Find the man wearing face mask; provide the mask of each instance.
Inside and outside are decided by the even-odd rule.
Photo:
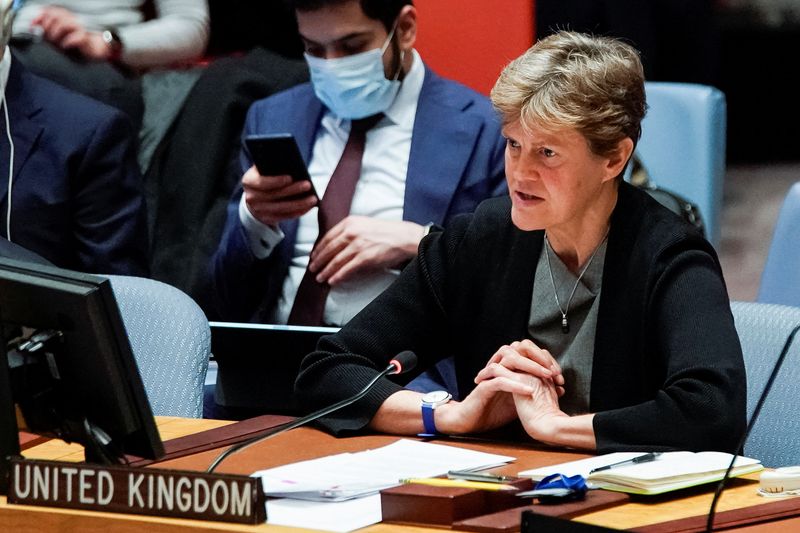
[[[31,251],[56,266],[93,273],[147,275],[145,218],[140,176],[135,156],[133,131],[129,121],[121,112],[28,72],[12,54],[7,44],[18,1],[0,0],[0,125],[0,241],[0,254],[23,260],[35,259],[18,247]]]
[[[435,225],[444,225],[455,214],[472,211],[481,200],[504,193],[503,164],[504,142],[488,99],[457,83],[441,78],[424,65],[414,47],[418,13],[410,0],[297,0],[293,1],[312,81],[255,103],[249,111],[243,135],[289,132],[295,136],[324,209],[333,193],[327,191],[355,127],[367,127],[359,176],[345,218],[320,231],[317,203],[306,182],[292,182],[288,176],[260,176],[246,148],[242,154],[242,183],[232,198],[222,239],[210,265],[217,317],[226,320],[313,325],[343,325],[389,285],[416,252],[420,240]],[[322,285],[322,304],[306,303],[307,284]],[[316,306],[315,313],[302,312]]]
[[[488,100],[463,86],[441,78],[426,67],[413,47],[416,35],[416,11],[410,0],[296,0],[294,4],[312,81],[253,104],[249,112],[243,135],[292,132],[308,165],[316,191],[325,205],[325,191],[344,151],[354,121],[380,114],[367,133],[360,174],[347,215],[317,240],[319,225],[315,197],[296,195],[309,192],[308,182],[292,182],[288,176],[259,176],[246,150],[242,153],[243,185],[234,193],[223,238],[211,265],[219,314],[223,319],[337,325],[344,324],[395,279],[399,268],[415,256],[418,244],[432,224],[443,225],[456,213],[471,211],[483,199],[503,193],[503,142]],[[322,317],[317,322],[294,319],[295,296],[307,272],[329,288]]]

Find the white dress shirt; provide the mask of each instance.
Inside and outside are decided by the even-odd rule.
[[[418,53],[413,51],[412,66],[402,83],[395,100],[375,127],[367,132],[360,179],[357,184],[349,214],[393,221],[402,221],[406,178],[416,109],[424,78],[424,67]],[[383,271],[360,276],[331,288],[326,303],[323,321],[329,325],[343,325],[393,282],[399,271],[387,269]],[[340,159],[349,135],[351,121],[341,119],[325,110],[314,144],[308,173],[319,196],[323,196],[331,176]],[[286,323],[299,286],[307,267],[310,253],[319,233],[316,206],[300,218],[294,253],[275,313],[271,320],[276,323]],[[254,218],[247,208],[243,197],[239,207],[240,220],[247,231],[251,248],[258,258],[267,258],[283,237],[282,232],[263,224]]]

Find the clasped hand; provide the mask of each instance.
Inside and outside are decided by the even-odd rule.
[[[441,415],[443,425],[451,425],[450,429],[459,433],[482,431],[497,428],[519,417],[530,436],[547,442],[553,429],[553,419],[568,416],[559,409],[558,398],[564,394],[564,379],[559,365],[548,351],[540,348],[530,340],[522,340],[500,347],[475,378],[476,387],[463,401],[439,407],[444,410],[437,416],[437,426]]]
[[[419,242],[424,234],[423,226],[409,221],[389,221],[360,216],[348,216],[328,231],[315,247],[310,259],[309,270],[317,274],[318,281],[336,285],[367,273],[398,267],[415,256]],[[280,222],[302,216],[318,203],[313,195],[306,194],[312,189],[309,181],[293,181],[290,176],[261,176],[253,166],[244,175],[242,181],[245,202],[250,213],[263,224],[275,227]]]

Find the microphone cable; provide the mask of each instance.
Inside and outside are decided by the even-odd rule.
[[[15,149],[10,127],[10,123],[7,100],[4,93],[0,102],[3,108],[5,121],[7,138],[10,146],[8,176],[7,199],[7,214],[6,218],[7,226],[7,240],[12,242],[11,229],[12,195],[14,160],[14,155]]]
[[[706,532],[711,533],[713,530],[714,520],[717,504],[723,490],[739,453],[743,453],[744,444],[749,435],[752,430],[780,369],[781,368],[796,335],[800,329],[800,323],[792,329],[787,339],[758,400],[744,434],[741,438],[734,453],[730,463],[722,479],[716,489],[710,508],[706,525]]]
[[[252,445],[313,421],[324,416],[354,403],[367,395],[376,382],[386,376],[402,374],[416,367],[416,355],[410,351],[403,351],[398,354],[383,371],[378,374],[360,391],[355,395],[320,410],[277,427],[269,430],[267,434],[260,435],[233,445],[218,456],[207,469],[206,473],[211,473],[228,457]]]

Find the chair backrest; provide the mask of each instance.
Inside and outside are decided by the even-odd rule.
[[[174,287],[154,280],[129,276],[109,275],[112,286],[153,413],[158,416],[176,416],[198,418],[202,416],[203,389],[210,353],[210,331],[207,319],[195,302],[187,295]]]
[[[800,181],[791,187],[785,199],[776,224],[761,281],[757,301],[765,303],[771,303],[796,306],[800,307]]]
[[[797,384],[800,379],[800,334],[793,343],[770,391],[757,421],[744,447],[745,456],[759,458],[766,466],[776,467],[800,464],[800,397]],[[747,376],[747,414],[749,420],[760,395],[791,330],[800,323],[800,308],[749,302],[733,302],[731,307],[742,346]]]
[[[667,82],[647,82],[645,86],[648,110],[642,125],[642,137],[637,147],[637,154],[655,184],[679,194],[698,206],[705,224],[707,237],[715,246],[719,241],[721,202],[725,169],[726,101],[723,92],[710,86],[695,84]]]

